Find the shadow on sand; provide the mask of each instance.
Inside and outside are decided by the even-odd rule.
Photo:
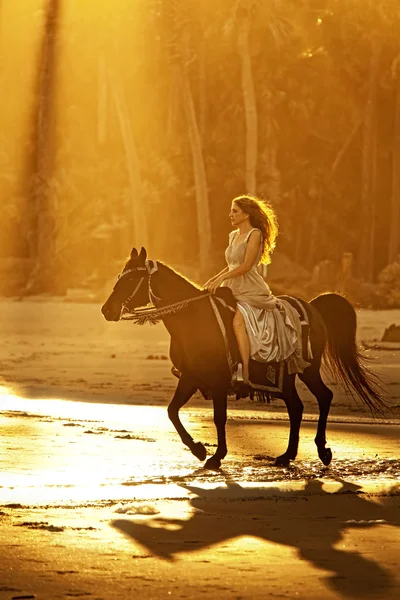
[[[174,560],[176,554],[203,550],[242,536],[252,536],[259,539],[297,549],[299,558],[328,573],[325,583],[331,590],[345,597],[371,598],[377,595],[384,598],[394,585],[393,576],[376,562],[355,551],[341,550],[337,546],[345,532],[351,528],[364,528],[399,525],[398,498],[399,486],[394,486],[383,499],[383,505],[372,502],[356,485],[342,481],[340,489],[335,494],[324,491],[322,481],[314,480],[307,483],[301,491],[282,491],[278,487],[245,489],[233,482],[227,482],[227,486],[208,490],[188,485],[181,485],[195,495],[189,502],[196,510],[189,520],[152,519],[151,525],[138,521],[122,519],[113,521],[112,526],[139,543],[155,555],[166,560]]]

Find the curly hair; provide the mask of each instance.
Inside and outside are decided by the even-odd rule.
[[[276,245],[276,238],[278,234],[278,226],[276,214],[272,207],[266,202],[254,196],[248,195],[242,195],[233,199],[233,202],[239,206],[245,213],[249,215],[250,222],[253,227],[259,229],[262,234],[263,251],[260,262],[268,265],[271,261],[270,257]]]

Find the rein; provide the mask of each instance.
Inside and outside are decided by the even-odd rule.
[[[136,309],[131,312],[126,312],[121,316],[121,320],[130,320],[134,322],[134,324],[143,325],[147,323],[156,324],[168,315],[174,314],[187,307],[189,303],[203,299],[211,296],[211,293],[207,293],[202,295],[176,302],[159,308],[155,307]]]

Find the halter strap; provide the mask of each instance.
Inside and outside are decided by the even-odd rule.
[[[158,296],[155,295],[152,289],[151,282],[151,276],[158,271],[158,266],[157,261],[147,260],[145,262],[146,267],[149,275],[148,280],[148,289],[149,299],[154,305],[158,304],[161,300]]]

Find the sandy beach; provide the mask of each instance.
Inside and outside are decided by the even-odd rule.
[[[400,600],[400,1],[286,1],[0,0],[0,200],[0,600]],[[247,380],[247,348],[254,358],[288,361],[284,369],[250,364],[249,374],[257,399],[228,397],[226,432],[224,386],[232,373],[224,368],[220,353],[227,350],[228,367],[241,355],[243,382]],[[332,372],[317,373],[325,327]],[[292,432],[284,400],[267,397],[272,384],[283,391],[290,410]],[[305,377],[322,406],[299,379],[293,388],[293,374],[307,367]],[[170,339],[161,317],[173,331],[175,370],[170,360]],[[315,312],[301,309],[290,298],[312,301]],[[180,411],[176,411],[197,384],[202,387]],[[354,343],[354,309],[357,314],[357,349]],[[238,338],[229,358],[230,333]],[[334,378],[334,374],[351,387],[346,391]],[[363,399],[350,397],[353,388]]]
[[[333,452],[332,466],[324,469],[315,452],[316,403],[300,385],[299,391],[306,407],[298,458],[288,469],[274,469],[271,460],[285,448],[288,432],[286,413],[280,400],[264,405],[230,399],[227,434],[229,453],[220,472],[208,472],[182,445],[167,417],[166,408],[176,381],[170,373],[167,332],[161,327],[136,327],[129,323],[105,323],[95,303],[66,303],[56,299],[45,301],[0,301],[1,426],[0,431],[0,541],[3,555],[0,567],[0,599],[86,597],[95,600],[121,598],[288,598],[399,598],[398,558],[400,510],[399,411],[400,381],[400,352],[393,347],[370,351],[371,363],[386,383],[392,411],[377,421],[334,385],[335,398],[328,427],[328,442]],[[182,414],[191,434],[213,452],[215,434],[210,403],[196,396]],[[359,340],[379,340],[386,326],[400,321],[400,311],[359,312]]]

